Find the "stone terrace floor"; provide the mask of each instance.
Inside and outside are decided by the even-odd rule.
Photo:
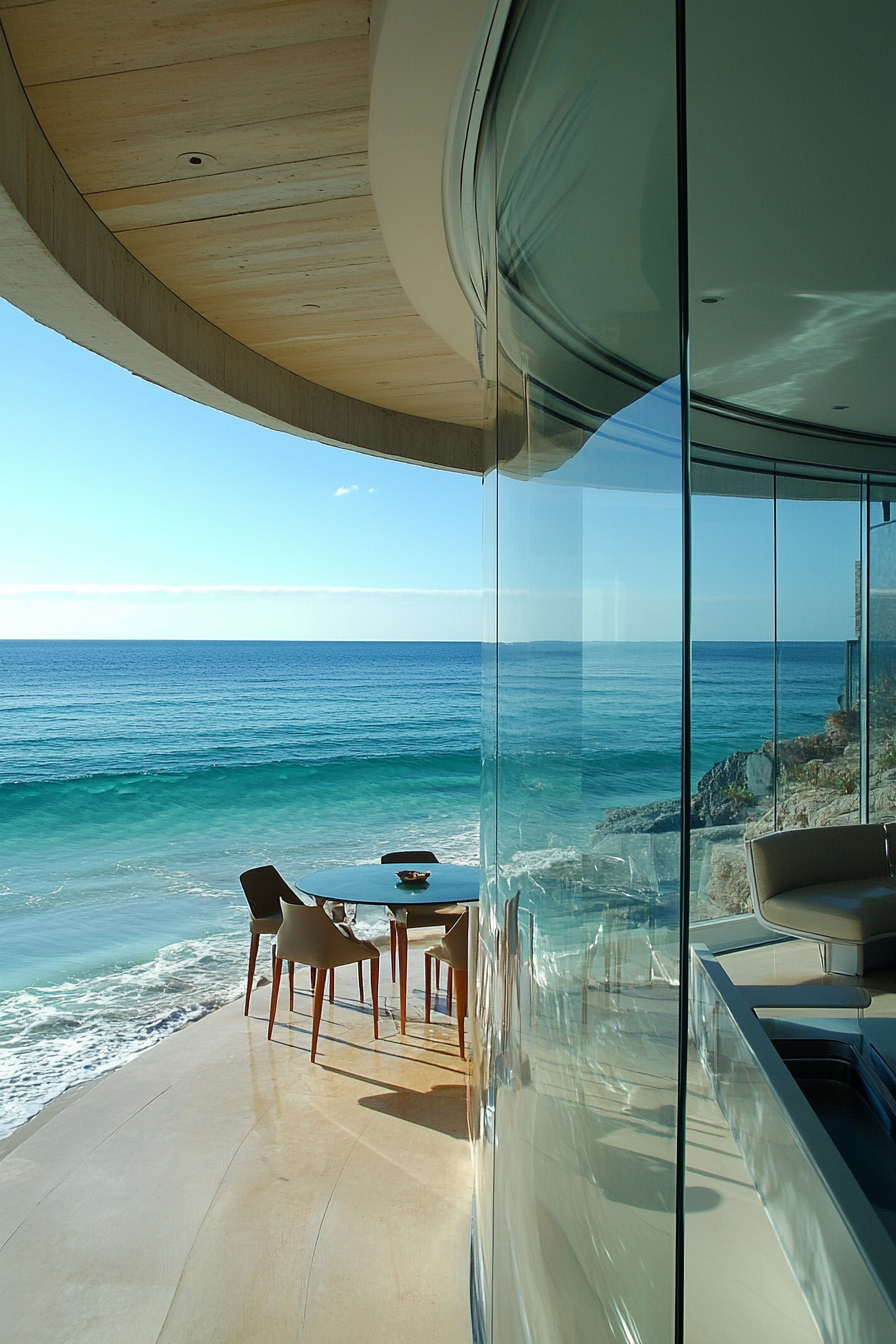
[[[370,1006],[359,1007],[355,966],[337,970],[337,1003],[325,1006],[316,1065],[309,1060],[311,998],[307,970],[297,968],[298,1001],[290,1016],[285,976],[273,1041],[265,1039],[270,990],[256,989],[247,1019],[240,1000],[212,1013],[34,1120],[0,1150],[0,1295],[4,1340],[22,1344],[233,1344],[264,1343],[461,1344],[470,1339],[469,1253],[472,1177],[466,1122],[467,1067],[458,1055],[456,1027],[439,1013],[430,1028],[422,1022],[422,955],[411,951],[408,1034],[400,1038],[386,953],[381,962],[381,990],[388,995],[379,1042],[373,1042]]]

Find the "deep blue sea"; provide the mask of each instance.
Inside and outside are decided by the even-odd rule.
[[[245,983],[247,910],[237,877],[244,868],[272,861],[289,881],[327,865],[373,861],[388,848],[431,847],[443,861],[478,862],[480,723],[480,648],[476,644],[48,641],[0,641],[0,1137],[68,1087],[104,1072],[240,992]],[[547,647],[533,661],[510,650],[502,654],[507,686],[519,685],[502,728],[506,745],[543,736],[556,748],[567,728],[564,705],[574,704],[575,746],[583,751],[587,785],[580,803],[582,845],[604,807],[673,796],[678,790],[679,654],[673,644],[589,644],[580,656]],[[773,732],[773,662],[770,644],[703,644],[694,648],[694,778],[733,749],[755,748]],[[779,719],[783,736],[820,729],[842,690],[843,645],[809,644],[779,646]],[[565,681],[573,699],[546,695]]]

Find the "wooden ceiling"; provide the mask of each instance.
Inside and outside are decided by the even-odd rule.
[[[410,304],[388,259],[370,189],[367,165],[369,0],[0,0],[0,20],[23,84],[42,128],[75,186],[121,243],[172,291],[224,331],[284,367],[324,386],[379,406],[445,421],[479,426],[484,420],[484,386],[473,368],[425,324]]]

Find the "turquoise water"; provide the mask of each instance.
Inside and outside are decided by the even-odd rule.
[[[240,992],[245,983],[247,910],[237,877],[245,868],[272,861],[290,882],[319,867],[375,860],[385,849],[431,847],[443,861],[478,862],[481,649],[472,644],[133,642],[4,642],[0,645],[0,1136],[10,1131],[67,1087],[109,1069]],[[606,644],[578,650],[501,648],[507,710],[501,721],[502,750],[545,748],[561,772],[567,750],[581,759],[583,769],[574,818],[559,792],[556,818],[544,807],[545,834],[532,844],[584,844],[606,807],[674,796],[678,792],[680,665],[675,645]],[[733,749],[754,749],[773,732],[773,664],[770,644],[704,644],[694,649],[694,778]],[[779,648],[779,717],[782,736],[821,729],[842,688],[843,645],[807,644]]]
[[[478,645],[101,642],[0,642],[0,1135],[7,1133],[67,1087],[115,1066],[183,1024],[235,996],[245,984],[247,909],[237,877],[246,868],[271,861],[292,881],[316,867],[374,860],[385,850],[402,846],[433,848],[443,861],[478,862],[480,652]]]

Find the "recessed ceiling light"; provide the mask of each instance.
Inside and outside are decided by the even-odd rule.
[[[192,151],[178,156],[176,162],[178,167],[192,169],[216,167],[218,162],[215,157],[203,151]]]
[[[719,296],[708,296],[701,298],[701,302],[705,304],[715,304],[721,302],[722,298]]]
[[[837,410],[842,410],[849,409],[849,406],[845,404],[837,404],[832,406],[832,409]]]

